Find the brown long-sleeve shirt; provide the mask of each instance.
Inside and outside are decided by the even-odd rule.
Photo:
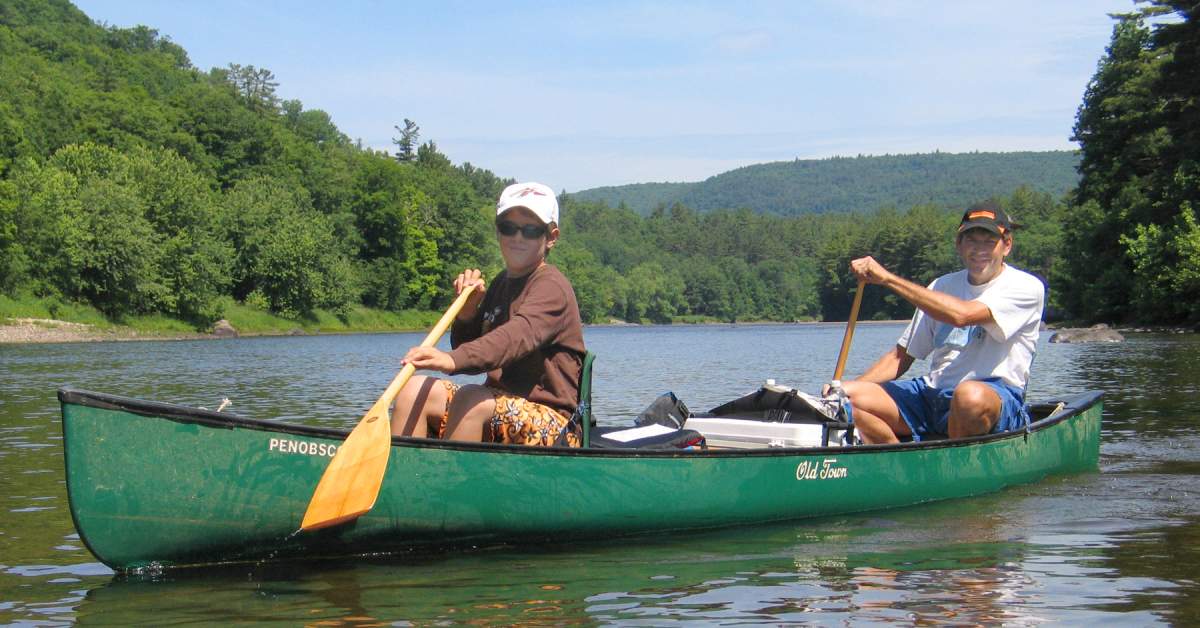
[[[504,271],[489,286],[475,316],[469,321],[456,320],[451,329],[451,355],[456,365],[455,374],[473,374],[488,372],[485,385],[504,390],[569,414],[577,407],[582,360],[586,352],[582,332],[582,324],[574,291],[566,277],[555,266],[543,265],[524,277],[510,278]]]

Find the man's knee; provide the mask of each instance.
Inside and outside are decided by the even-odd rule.
[[[951,401],[951,409],[948,426],[951,437],[957,437],[984,434],[989,432],[998,420],[1002,403],[998,393],[986,384],[978,381],[964,381],[955,388]]]
[[[883,390],[878,385],[866,382],[853,381],[843,382],[843,391],[845,392],[846,398],[856,410],[867,409],[876,409],[879,394]]]
[[[862,417],[867,418],[868,427],[872,420],[880,422],[893,432],[893,436],[906,436],[911,434],[909,427],[902,418],[899,407],[895,401],[883,386],[876,383],[856,380],[844,383],[844,389],[853,409],[855,421]],[[876,440],[875,442],[895,442],[891,440],[883,441]]]
[[[844,388],[848,399],[856,411],[861,410],[877,415],[892,423],[894,419],[898,419],[900,414],[897,404],[882,386],[873,382],[853,381],[845,383]]]
[[[980,412],[989,412],[998,413],[1001,401],[996,391],[986,384],[978,381],[963,381],[955,388],[951,403],[958,405],[963,408]]]

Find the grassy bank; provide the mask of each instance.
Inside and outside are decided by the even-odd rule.
[[[425,330],[432,327],[440,316],[440,312],[428,311],[413,311],[391,312],[361,307],[353,308],[344,321],[329,311],[318,310],[308,317],[288,318],[230,301],[225,307],[225,319],[242,335],[277,335],[297,333],[339,333]],[[116,321],[108,319],[95,308],[59,300],[33,297],[0,295],[0,325],[10,319],[48,319],[88,325],[97,330],[123,335],[146,337],[162,337],[185,336],[208,333],[211,329],[199,329],[188,322],[160,315],[129,316]]]
[[[327,310],[316,310],[311,316],[295,319],[282,317],[265,311],[234,303],[226,307],[225,317],[234,328],[245,334],[281,334],[294,333],[298,330],[308,333],[339,333],[425,330],[433,326],[440,316],[441,312],[408,310],[397,312],[379,310],[358,306],[352,309],[344,320]]]

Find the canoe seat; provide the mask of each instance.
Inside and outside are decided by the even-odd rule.
[[[580,427],[582,448],[676,449],[690,447],[704,447],[704,436],[694,430],[687,429],[675,430],[666,434],[656,434],[642,438],[630,439],[621,439],[619,433],[630,429],[626,427],[598,427],[592,408],[592,372],[596,355],[590,351],[585,354],[581,368],[579,403],[566,429],[573,429],[575,425]],[[557,444],[565,444],[565,429]],[[610,433],[615,438],[607,438]]]
[[[567,429],[572,429],[579,425],[581,436],[581,447],[586,448],[590,446],[590,436],[593,429],[596,425],[596,420],[592,412],[591,397],[593,364],[596,356],[593,352],[587,351],[583,359],[581,369],[578,407],[569,422]]]

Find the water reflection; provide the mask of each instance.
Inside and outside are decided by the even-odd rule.
[[[1183,432],[1191,433],[1190,422],[1180,418],[1195,415],[1200,408],[1200,338],[1196,334],[1136,334],[1126,343],[1094,345],[1047,345],[1039,351],[1039,363],[1043,355],[1054,352],[1064,354],[1057,363],[1067,369],[1067,379],[1106,391],[1106,428],[1116,433],[1126,435],[1133,431],[1141,435],[1168,436]],[[1041,376],[1045,374],[1036,363],[1035,374]]]
[[[1120,345],[1051,345],[1043,342],[1034,366],[1030,397],[1044,399],[1099,388],[1107,393],[1100,472],[1055,478],[988,496],[867,515],[715,532],[576,544],[566,539],[550,548],[495,548],[448,554],[410,554],[351,561],[263,565],[116,579],[85,550],[70,521],[63,481],[61,435],[54,389],[63,385],[212,408],[227,396],[238,415],[351,427],[391,378],[403,348],[421,341],[422,334],[392,335],[0,347],[0,623],[221,623],[235,621],[366,624],[374,622],[535,624],[810,623],[1186,623],[1197,616],[1200,538],[1200,438],[1192,420],[1200,410],[1200,339],[1195,335],[1136,334]],[[658,394],[671,389],[695,409],[706,409],[757,387],[767,377],[813,392],[831,375],[843,328],[839,324],[587,329],[587,343],[597,354],[594,401],[602,422],[626,423]],[[902,326],[866,323],[857,329],[846,372],[859,373],[894,342]]]
[[[80,623],[126,623],[151,615],[164,622],[270,621],[357,625],[394,622],[552,625],[604,623],[654,625],[686,621],[708,624],[824,624],[854,622],[985,624],[1008,623],[1082,623],[1117,612],[1125,623],[1151,623],[1157,619],[1186,617],[1195,604],[1182,598],[1167,604],[1162,597],[1187,598],[1177,583],[1145,564],[1129,573],[1107,552],[1124,551],[1121,539],[1102,550],[1080,552],[1075,545],[999,538],[1020,527],[981,508],[958,513],[946,507],[932,517],[916,508],[893,517],[844,518],[733,531],[532,550],[497,549],[466,554],[413,556],[338,563],[281,564],[203,572],[173,573],[153,579],[116,579],[89,591],[76,613]],[[910,525],[918,520],[930,526],[918,532]]]

